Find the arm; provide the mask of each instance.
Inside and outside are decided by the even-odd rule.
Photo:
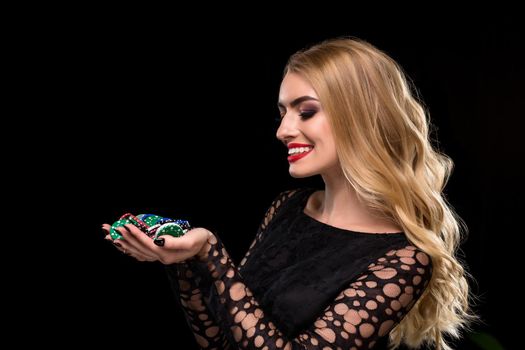
[[[204,301],[201,289],[201,275],[207,271],[199,271],[199,266],[195,266],[189,261],[166,266],[167,274],[173,291],[177,300],[185,315],[188,326],[192,331],[196,341],[201,349],[230,349],[231,347],[224,334],[218,326],[212,314]]]
[[[207,269],[189,260],[178,264],[173,264],[166,267],[171,286],[176,298],[184,312],[189,327],[193,332],[198,345],[203,349],[229,349],[230,345],[225,335],[214,318],[214,316],[207,305],[203,297],[202,289],[207,287],[202,282],[201,276],[209,274]],[[295,191],[286,191],[281,193],[275,198],[261,223],[255,238],[244,258],[241,262],[241,267],[245,263],[256,243],[261,241],[264,233],[269,223],[283,203],[295,193]]]
[[[167,236],[163,241],[162,247],[158,246],[138,228],[132,225],[126,225],[121,229],[117,229],[123,238],[114,243],[110,235],[106,235],[106,239],[112,241],[119,250],[141,261],[160,261],[166,265],[166,269],[176,300],[184,312],[188,325],[193,332],[196,340],[201,349],[229,349],[230,345],[212,317],[204,302],[200,288],[201,275],[207,275],[207,269],[202,270],[202,266],[193,264],[196,255],[206,242],[211,232],[202,228],[195,228],[187,232],[184,236],[177,238]],[[104,224],[103,229],[109,233],[110,225]]]
[[[431,265],[429,256],[412,246],[396,251],[391,251],[374,262],[331,302],[315,322],[297,337],[293,339],[287,339],[260,307],[249,289],[243,282],[243,278],[229,257],[220,240],[214,236],[210,236],[204,253],[199,259],[209,272],[212,288],[206,289],[205,298],[215,304],[211,307],[225,334],[242,349],[259,349],[264,345],[268,349],[308,349],[370,347],[380,338],[387,335],[410,309],[420,296],[431,276]]]

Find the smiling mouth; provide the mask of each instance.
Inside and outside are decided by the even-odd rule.
[[[295,152],[289,155],[288,158],[287,158],[290,163],[294,162],[308,155],[313,149],[313,147],[302,147]]]

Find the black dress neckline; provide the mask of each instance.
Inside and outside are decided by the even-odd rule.
[[[307,203],[309,198],[315,192],[319,190],[315,188],[307,188],[303,193],[300,204],[298,207],[299,213],[303,218],[325,230],[329,230],[335,232],[339,232],[347,234],[356,234],[361,235],[376,236],[384,238],[386,236],[397,236],[405,234],[403,231],[397,232],[380,233],[368,232],[364,232],[345,229],[332,226],[317,220],[304,212]]]

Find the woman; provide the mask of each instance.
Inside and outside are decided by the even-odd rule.
[[[280,125],[276,136],[288,148],[289,174],[298,178],[320,174],[325,184],[325,191],[303,188],[281,193],[271,205],[246,256],[237,267],[232,261],[218,236],[203,228],[193,229],[181,238],[165,237],[153,241],[130,224],[119,230],[124,238],[116,243],[119,249],[141,261],[158,260],[167,265],[173,288],[182,306],[199,345],[205,349],[333,349],[386,348],[387,343],[417,347],[425,343],[434,344],[436,348],[449,349],[442,335],[458,336],[458,331],[474,318],[469,309],[465,271],[454,255],[460,238],[460,220],[441,194],[453,167],[451,159],[433,149],[429,139],[429,127],[425,111],[413,96],[401,69],[390,57],[369,44],[358,39],[342,38],[326,41],[293,55],[286,66],[279,94]]]

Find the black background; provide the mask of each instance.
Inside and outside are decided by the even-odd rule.
[[[188,25],[178,24],[177,20],[114,13],[110,16],[98,15],[79,21],[74,16],[59,24],[49,22],[50,34],[34,33],[36,41],[48,40],[39,54],[44,64],[31,67],[40,74],[43,91],[51,80],[57,88],[46,91],[45,105],[66,118],[50,120],[68,130],[48,139],[47,145],[60,156],[45,202],[59,192],[63,195],[58,210],[71,211],[83,219],[67,229],[75,231],[63,258],[53,258],[63,286],[43,309],[60,314],[61,326],[54,327],[57,337],[69,336],[75,344],[120,346],[146,344],[151,348],[190,349],[194,340],[171,293],[161,265],[138,262],[121,254],[104,239],[100,224],[113,221],[124,212],[150,213],[183,218],[218,233],[236,262],[243,257],[271,200],[282,190],[304,186],[323,186],[319,178],[293,179],[287,173],[286,151],[275,137],[277,111],[276,104],[282,70],[289,54],[308,45],[334,36],[351,35],[367,40],[396,59],[411,78],[429,109],[438,146],[455,161],[455,170],[445,190],[447,198],[471,230],[460,251],[475,282],[471,287],[479,299],[475,308],[485,323],[474,325],[474,332],[488,332],[510,349],[513,328],[507,316],[517,310],[522,294],[514,281],[519,270],[517,240],[521,241],[522,193],[522,148],[523,37],[516,18],[509,14],[486,19],[442,18],[438,21],[398,22],[335,20],[322,25],[291,16],[269,21],[190,20]],[[475,348],[467,335],[457,348]],[[38,287],[49,291],[51,280],[44,276]],[[55,333],[45,335],[54,340]]]

